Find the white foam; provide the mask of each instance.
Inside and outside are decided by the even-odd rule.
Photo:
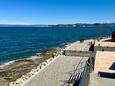
[[[32,56],[29,58],[26,59],[35,60],[37,58],[42,58],[38,56]]]
[[[1,67],[7,66],[15,62],[17,60],[12,60],[14,61],[10,61],[5,63],[1,65],[0,66]]]
[[[14,60],[1,64],[0,67],[9,66],[7,65],[13,64],[15,61],[22,60],[20,59],[16,60]],[[32,57],[21,59],[24,60],[24,59],[31,60],[35,60],[37,58],[42,58],[38,56],[30,56]]]

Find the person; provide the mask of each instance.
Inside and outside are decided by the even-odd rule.
[[[82,39],[80,39],[80,43],[84,42],[84,40]]]
[[[104,49],[101,50],[104,51]]]

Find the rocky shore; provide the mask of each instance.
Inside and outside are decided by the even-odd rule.
[[[31,59],[33,58],[24,59],[13,61],[10,63],[9,64],[0,66],[0,86],[9,86],[10,81],[11,82],[14,82],[18,79],[22,77],[22,76],[27,74],[28,73],[33,69],[36,69],[38,65],[39,65],[43,62],[50,58],[53,58],[56,54],[57,53],[60,51],[60,48],[51,48],[53,49],[49,49],[40,53],[37,53],[35,57],[37,58]]]

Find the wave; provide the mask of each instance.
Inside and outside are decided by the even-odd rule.
[[[0,67],[8,66],[8,65],[12,64],[17,60],[14,60],[7,62],[0,65]]]
[[[38,58],[42,58],[40,57],[36,55],[37,56],[32,56],[27,58],[14,60],[1,64],[0,67],[4,67],[12,64],[16,62],[16,61],[23,60],[34,60]]]

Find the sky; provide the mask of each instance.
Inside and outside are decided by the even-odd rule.
[[[106,22],[115,22],[115,0],[0,0],[0,24],[65,24],[82,23],[89,23]]]

